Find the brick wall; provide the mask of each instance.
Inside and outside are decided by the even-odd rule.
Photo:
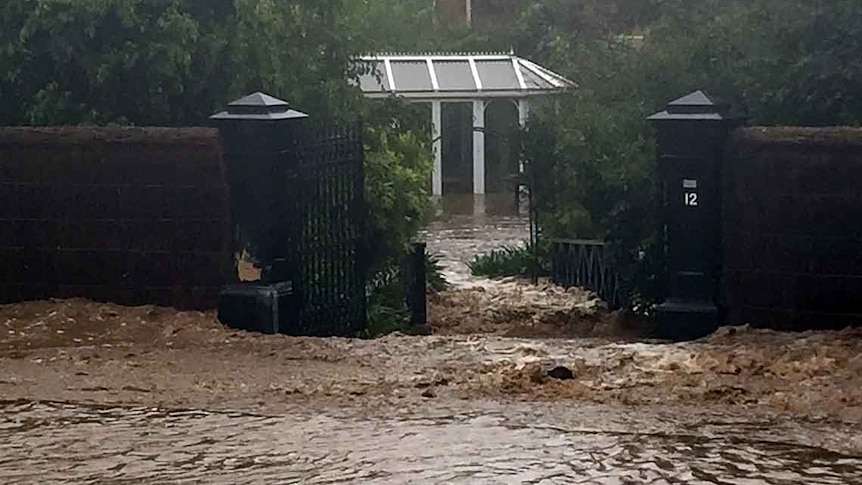
[[[214,307],[220,286],[236,278],[231,249],[229,199],[217,131],[203,128],[0,128],[0,303],[55,297],[81,297],[124,304],[157,304],[186,308],[209,308]]]
[[[789,330],[833,328],[862,324],[862,128],[841,128],[750,127],[736,130],[731,142],[731,154],[725,166],[724,215],[724,291],[731,324],[749,323],[758,326]]]

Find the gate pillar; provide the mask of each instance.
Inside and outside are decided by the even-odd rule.
[[[667,279],[664,302],[656,308],[656,333],[658,337],[679,340],[698,338],[713,332],[723,321],[722,312],[718,306],[721,274],[721,174],[727,136],[735,120],[727,115],[726,108],[700,90],[669,103],[666,110],[647,118],[656,126],[658,144],[657,154],[661,192],[661,210]]]
[[[291,109],[287,102],[260,92],[256,92],[228,104],[227,109],[210,117],[218,128],[227,170],[227,177],[230,189],[232,224],[242,245],[241,249],[249,249],[263,271],[262,279],[265,283],[280,280],[276,273],[285,273],[284,268],[276,270],[272,268],[276,260],[283,258],[286,245],[284,234],[290,215],[284,201],[285,185],[284,170],[285,154],[295,149],[299,137],[302,120],[309,118],[307,114]]]

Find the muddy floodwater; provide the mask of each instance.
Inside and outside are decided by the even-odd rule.
[[[261,335],[224,329],[212,314],[151,307],[128,308],[79,300],[49,301],[0,306],[0,484],[50,484],[436,483],[445,484],[522,483],[673,484],[861,484],[862,470],[862,330],[783,334],[744,327],[727,329],[695,342],[673,343],[648,340],[633,333],[588,292],[471,277],[466,263],[474,256],[504,245],[515,245],[527,238],[527,220],[486,207],[486,213],[453,215],[437,220],[422,234],[455,288],[430,299],[429,316],[434,335],[417,337],[395,334],[376,339],[324,339]],[[570,369],[572,379],[558,380],[547,372],[556,365]]]
[[[535,417],[515,414],[519,407],[456,413],[381,419],[368,419],[301,412],[297,415],[272,416],[191,410],[171,411],[152,408],[87,407],[78,405],[39,403],[10,403],[3,406],[0,421],[0,481],[7,484],[30,483],[572,483],[686,483],[849,484],[862,482],[862,459],[773,437],[751,438],[737,432],[746,423],[704,423],[700,429],[667,426],[650,431],[648,421],[641,430],[613,424],[622,417],[586,406],[581,416],[567,423],[565,415],[552,422],[531,422]]]
[[[525,216],[525,207],[516,208],[508,198],[490,197],[478,204],[470,197],[459,196],[447,198],[439,204],[447,211],[441,212],[418,237],[427,243],[428,251],[436,257],[443,268],[443,274],[451,284],[460,287],[483,279],[471,277],[468,264],[474,257],[504,247],[518,247],[529,239],[529,219]]]

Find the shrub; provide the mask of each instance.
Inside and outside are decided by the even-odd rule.
[[[442,268],[437,257],[426,252],[425,261],[426,283],[428,291],[432,293],[437,293],[448,290],[450,286],[449,283],[445,278],[442,272]]]
[[[530,276],[534,275],[543,276],[549,273],[549,268],[547,251],[541,249],[535,254],[530,243],[515,247],[503,247],[482,255],[477,256],[467,264],[474,276],[484,276],[492,278],[510,276]]]
[[[378,270],[368,285],[368,324],[361,336],[367,338],[372,338],[398,331],[403,332],[410,332],[410,314],[406,304],[407,294],[407,283],[402,277],[402,265],[391,264]],[[436,258],[426,253],[425,261],[426,287],[429,294],[443,291],[448,288],[448,283],[442,275],[440,266]]]
[[[410,325],[410,316],[406,304],[406,294],[404,286],[397,277],[386,281],[380,282],[376,285],[371,287],[368,293],[368,300],[367,327],[360,336],[366,338],[374,338],[397,331],[406,332]]]

